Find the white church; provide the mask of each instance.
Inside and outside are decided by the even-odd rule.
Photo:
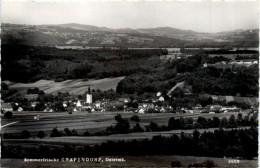
[[[86,103],[92,104],[92,96],[90,88],[90,87],[89,85],[88,91],[86,95]]]

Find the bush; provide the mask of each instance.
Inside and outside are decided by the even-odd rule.
[[[111,126],[107,128],[106,131],[107,134],[111,134],[115,131],[113,126]]]
[[[128,121],[126,120],[121,121],[123,122],[118,122],[114,128],[114,130],[118,133],[128,133],[129,131],[130,125]]]
[[[54,128],[51,133],[50,136],[51,137],[60,137],[61,135],[61,133],[56,129],[58,128]]]
[[[140,122],[139,116],[135,115],[131,117],[130,120],[137,122]]]
[[[3,135],[3,139],[9,139],[11,137],[9,133],[4,133]]]
[[[45,136],[45,135],[44,131],[39,131],[37,135],[39,138],[44,138]]]
[[[73,137],[74,136],[78,136],[78,134],[76,130],[74,129],[71,131]]]
[[[13,118],[13,113],[9,111],[5,113],[4,116],[5,118],[9,119]]]
[[[85,136],[90,136],[90,133],[87,131],[86,131],[82,134]]]
[[[67,128],[65,128],[64,131],[67,136],[72,136],[72,132]]]
[[[171,162],[171,167],[183,167],[182,163],[179,161],[175,160]]]
[[[139,125],[141,124],[137,123],[136,124],[133,128],[133,132],[144,132],[144,129]]]
[[[129,122],[125,119],[122,118],[120,114],[118,114],[114,117],[117,122],[116,126],[114,127],[114,131],[117,133],[128,133],[129,131],[130,126]]]
[[[159,127],[157,123],[153,122],[150,122],[149,127],[151,130],[152,131],[158,131]]]
[[[31,135],[29,131],[25,130],[23,130],[21,134],[21,138],[25,139],[29,139],[27,138],[31,137]]]

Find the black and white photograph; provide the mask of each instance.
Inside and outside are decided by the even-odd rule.
[[[0,167],[7,168],[95,168],[147,167],[158,168],[193,168],[197,167],[244,168],[258,168],[259,86],[259,0],[207,1],[186,1],[170,0],[166,1],[118,0],[113,1],[103,0],[1,0],[1,140]]]

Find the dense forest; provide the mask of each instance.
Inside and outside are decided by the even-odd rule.
[[[249,67],[235,67],[231,69],[229,68],[224,69],[220,68],[210,67],[202,68],[202,64],[205,62],[209,62],[213,63],[222,61],[226,61],[229,59],[222,57],[217,57],[211,58],[206,55],[199,54],[192,57],[189,57],[182,59],[175,60],[171,62],[167,62],[164,64],[164,68],[158,69],[157,73],[141,74],[143,73],[135,74],[131,75],[120,81],[117,87],[117,92],[121,93],[125,93],[132,94],[136,91],[138,94],[142,94],[145,92],[156,92],[160,91],[165,92],[175,85],[178,82],[185,81],[187,84],[192,86],[193,93],[196,94],[205,93],[219,95],[230,95],[234,96],[238,95],[243,96],[258,96],[258,65],[254,65]]]
[[[159,55],[167,54],[167,50],[157,49],[138,50],[132,49],[104,49],[79,50],[63,49],[65,50],[49,47],[37,47],[18,45],[2,45],[2,80],[8,80],[16,82],[31,82],[43,79],[52,79],[58,81],[69,79],[95,78],[96,79],[110,77],[126,76],[138,72],[142,72],[147,73],[152,71],[154,67],[160,60]]]
[[[57,81],[62,81],[68,79],[99,79],[109,77],[128,76],[118,83],[116,91],[121,94],[130,94],[145,95],[161,91],[165,97],[168,91],[179,82],[185,81],[185,85],[190,85],[194,94],[206,93],[218,95],[247,96],[258,96],[258,66],[223,68],[208,67],[202,68],[203,63],[213,63],[224,61],[229,61],[230,59],[220,56],[210,58],[204,51],[196,52],[195,56],[183,58],[171,61],[170,60],[162,61],[159,56],[168,54],[167,50],[161,49],[144,49],[140,50],[134,49],[107,49],[107,48],[83,50],[61,49],[50,47],[37,47],[17,45],[2,45],[2,80],[8,80],[16,82],[33,82],[42,79],[51,79]],[[228,51],[220,50],[211,52],[215,53],[225,53]]]

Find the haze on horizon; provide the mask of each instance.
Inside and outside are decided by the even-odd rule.
[[[44,2],[40,1],[36,2],[31,1],[17,2],[5,0],[1,2],[1,23],[26,24],[34,25],[51,24],[57,24],[76,23],[116,29],[123,28],[134,28],[132,29],[143,28],[169,27],[186,30],[191,30],[199,32],[207,32],[211,33],[215,32],[228,31],[240,29],[254,29],[259,28],[258,1],[233,1],[227,2],[223,1],[217,2],[210,1],[196,2],[174,1],[136,1],[116,1],[112,2],[102,1],[51,2]]]

